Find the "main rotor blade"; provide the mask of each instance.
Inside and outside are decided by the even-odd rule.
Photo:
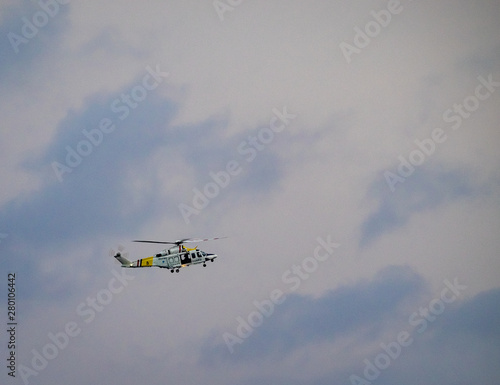
[[[187,238],[175,241],[175,242],[168,241],[164,241],[144,240],[134,240],[133,242],[147,243],[158,244],[169,244],[180,245],[184,243],[195,242],[200,242],[214,240],[223,239],[228,237],[216,237],[214,238],[207,238],[203,239],[199,238]]]
[[[179,244],[175,242],[166,242],[160,241],[142,240],[133,240],[133,242],[145,243],[162,244]]]
[[[228,237],[216,237],[214,238],[207,238],[203,239],[199,238],[191,238],[183,239],[182,241],[183,243],[192,242],[199,242],[215,240],[227,238]]]

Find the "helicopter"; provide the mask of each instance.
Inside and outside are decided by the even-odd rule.
[[[178,272],[180,268],[201,264],[205,267],[208,261],[213,262],[218,256],[215,254],[207,253],[198,249],[198,247],[190,248],[184,246],[183,243],[196,242],[201,242],[226,238],[227,237],[217,237],[204,239],[196,238],[186,238],[174,241],[135,240],[133,242],[157,244],[170,244],[175,246],[165,249],[158,253],[150,257],[139,259],[135,261],[130,261],[123,256],[118,252],[114,257],[122,264],[121,267],[127,268],[150,267],[157,267],[169,269],[171,273]]]

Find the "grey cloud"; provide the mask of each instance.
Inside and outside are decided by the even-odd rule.
[[[390,266],[379,272],[372,281],[359,283],[352,286],[345,286],[329,292],[318,299],[314,299],[296,294],[288,294],[284,303],[276,307],[275,312],[240,345],[233,346],[235,351],[232,355],[225,344],[219,344],[220,336],[214,336],[214,340],[207,342],[202,351],[203,362],[206,364],[225,361],[242,362],[255,359],[264,360],[286,356],[298,348],[311,343],[328,340],[333,341],[340,336],[345,336],[365,328],[365,337],[371,339],[376,338],[379,332],[384,329],[384,322],[391,318],[398,307],[420,294],[424,286],[422,278],[407,266]],[[235,329],[232,334],[236,335]]]
[[[0,25],[0,61],[0,79],[4,87],[9,86],[19,86],[22,82],[26,72],[36,67],[38,60],[60,44],[61,39],[68,28],[68,14],[70,5],[60,5],[56,12],[55,8],[51,11],[55,16],[51,16],[39,6],[38,2],[28,2],[16,3],[15,5],[3,6],[2,25]],[[47,15],[47,22],[39,27],[30,27],[33,23],[33,18],[37,13]]]
[[[398,184],[395,191],[391,192],[384,179],[379,178],[368,195],[378,200],[378,208],[361,224],[361,236],[360,243],[364,247],[382,235],[406,224],[413,214],[422,211],[432,209],[452,201],[481,192],[481,188],[473,185],[469,174],[464,170],[440,170],[439,168],[423,167],[416,170],[402,184]]]
[[[33,278],[32,284],[36,285],[45,278],[36,272],[44,260],[32,258],[33,253],[42,254],[47,252],[58,258],[78,258],[74,255],[63,256],[64,250],[74,250],[74,244],[91,242],[97,244],[112,236],[132,237],[148,219],[167,216],[183,221],[178,207],[179,201],[178,196],[165,195],[156,172],[164,167],[162,163],[151,165],[149,156],[158,152],[165,163],[171,162],[173,156],[181,156],[183,160],[194,172],[194,178],[188,186],[177,186],[187,192],[210,181],[209,172],[223,171],[228,160],[238,159],[244,165],[245,161],[237,151],[238,144],[245,139],[241,136],[231,138],[227,141],[220,140],[222,130],[226,128],[224,119],[212,119],[197,125],[180,127],[170,124],[177,111],[176,104],[152,92],[123,120],[110,108],[114,101],[137,84],[136,79],[116,94],[89,97],[80,111],[70,111],[58,126],[54,139],[41,158],[33,158],[28,154],[24,166],[27,170],[44,175],[45,182],[40,189],[29,194],[21,195],[0,207],[0,228],[12,235],[8,246],[11,252],[8,265],[19,267]],[[279,180],[279,159],[267,148],[251,163],[228,189],[228,196],[237,200],[240,194],[264,193]],[[82,156],[81,163],[70,172],[62,174],[62,182],[58,181],[52,167],[53,161],[65,165],[69,149],[76,151],[79,143],[89,139],[83,133],[97,130],[103,118],[109,118],[117,127],[112,133],[103,134],[101,143],[92,147],[92,152],[87,156]],[[148,187],[141,190],[139,201],[134,200],[135,188],[132,181],[128,180],[128,170],[139,170],[146,180]],[[213,205],[224,203],[228,204],[226,199],[214,200]],[[178,169],[176,173],[183,173],[189,170]],[[103,257],[97,253],[92,258],[98,259]]]
[[[421,335],[408,324],[409,309],[419,310],[422,299],[419,295],[427,291],[427,283],[408,267],[392,266],[378,273],[372,282],[366,282],[332,291],[317,299],[296,295],[289,296],[284,304],[268,319],[240,346],[236,345],[234,355],[230,355],[224,344],[215,345],[216,336],[206,342],[201,352],[202,363],[209,366],[273,361],[276,365],[296,349],[315,342],[334,341],[339,336],[357,335],[351,350],[366,351],[363,345],[379,341],[388,344],[387,335],[395,335],[402,330],[409,330],[414,342],[403,349],[401,355],[382,371],[374,383],[417,385],[423,383],[437,383],[445,385],[460,383],[475,383],[479,382],[491,385],[498,383],[500,376],[497,363],[500,358],[500,289],[494,289],[481,293],[470,299],[447,305],[445,312],[437,317]],[[272,374],[262,375],[257,373],[237,384],[264,383],[325,384],[347,384],[351,375],[355,374],[362,377],[366,359],[372,360],[381,350],[365,357],[361,355],[345,366],[321,376],[310,375],[307,382]],[[400,322],[391,323],[392,319]]]
[[[449,307],[443,314],[438,317],[422,335],[416,335],[414,343],[385,371],[381,375],[378,380],[383,383],[393,385],[404,383],[410,385],[417,385],[423,383],[437,383],[445,385],[476,383],[491,385],[499,384],[500,376],[500,371],[498,364],[500,357],[500,289],[497,288],[481,293],[470,299]]]

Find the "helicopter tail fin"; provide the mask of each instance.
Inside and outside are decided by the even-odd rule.
[[[132,266],[132,262],[122,256],[120,252],[119,252],[114,256],[122,265],[122,267],[130,267]]]

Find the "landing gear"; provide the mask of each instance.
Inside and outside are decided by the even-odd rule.
[[[179,273],[179,269],[174,270],[177,272],[175,273]]]
[[[206,263],[203,263],[203,267],[206,267]]]
[[[172,268],[171,273],[174,273],[174,270]]]

